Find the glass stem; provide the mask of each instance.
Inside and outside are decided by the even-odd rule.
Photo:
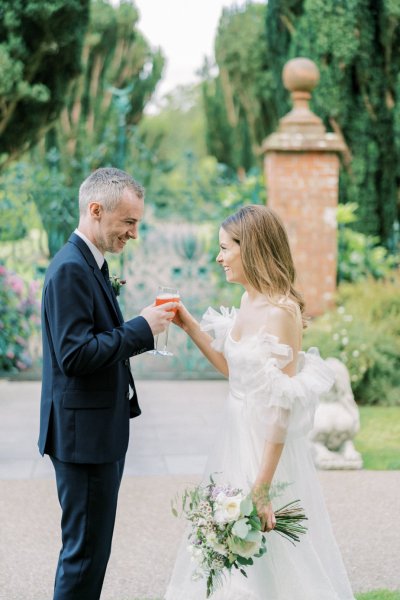
[[[165,340],[164,351],[167,351],[168,340],[169,326],[169,324],[166,328],[165,333]]]

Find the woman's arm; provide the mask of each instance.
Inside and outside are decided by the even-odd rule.
[[[256,505],[258,514],[262,522],[263,529],[270,530],[274,528],[276,523],[275,517],[269,497],[269,490],[285,444],[266,440],[264,450],[258,474],[253,484],[253,499]],[[295,316],[286,309],[278,307],[270,307],[268,310],[268,332],[278,337],[280,342],[291,347],[293,351],[293,359],[282,371],[287,375],[292,376],[296,374],[297,366],[297,356],[300,349],[299,345],[301,336],[299,330],[300,326]],[[281,435],[281,431],[279,431],[279,438]]]
[[[223,354],[215,350],[211,345],[213,338],[207,333],[201,330],[199,324],[182,303],[180,303],[175,317],[173,322],[184,330],[190,337],[210,363],[220,372],[225,376],[228,377],[229,373],[227,362]]]

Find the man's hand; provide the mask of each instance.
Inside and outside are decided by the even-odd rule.
[[[174,317],[178,304],[177,302],[168,302],[155,307],[155,303],[143,309],[140,314],[148,323],[154,336],[164,331]]]

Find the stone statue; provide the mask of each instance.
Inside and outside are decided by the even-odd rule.
[[[335,383],[330,392],[322,396],[315,417],[314,427],[310,435],[312,444],[315,464],[320,469],[362,469],[362,456],[356,451],[352,440],[360,428],[359,411],[354,399],[347,368],[342,362],[335,358],[327,358],[326,362],[335,374]]]

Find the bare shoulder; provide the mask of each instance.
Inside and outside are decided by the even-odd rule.
[[[263,321],[268,332],[278,337],[280,342],[291,346],[294,350],[298,349],[301,332],[299,321],[296,312],[295,307],[290,304],[283,305],[268,305],[265,309],[265,317]]]

